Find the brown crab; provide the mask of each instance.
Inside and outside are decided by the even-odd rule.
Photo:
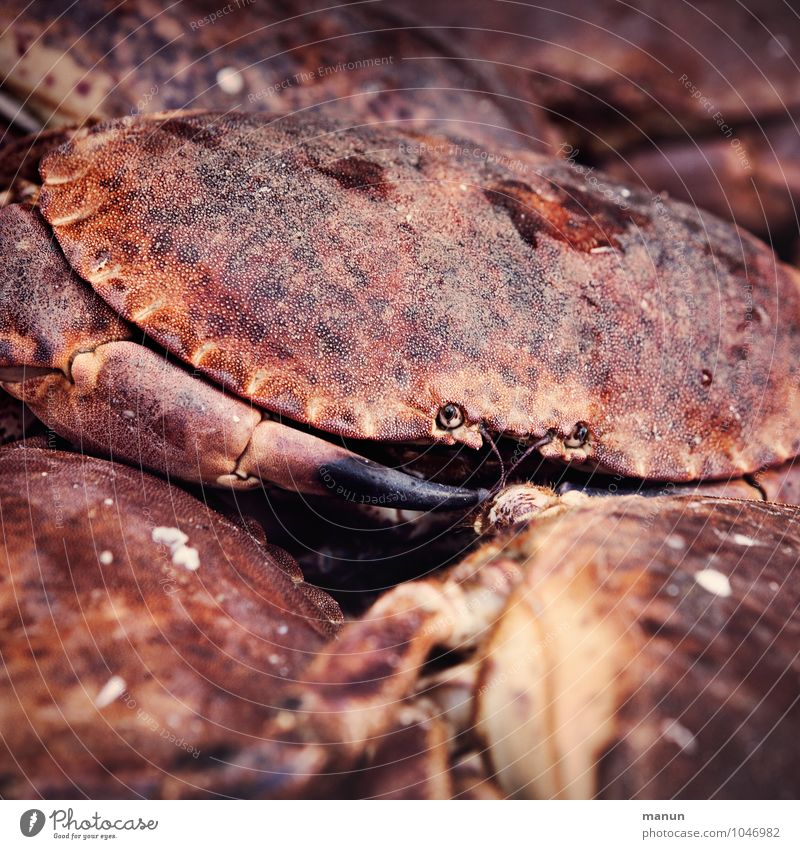
[[[0,791],[4,798],[165,796],[189,765],[201,761],[213,772],[229,747],[247,746],[276,707],[278,690],[289,680],[302,681],[302,669],[336,631],[342,615],[333,599],[304,583],[296,566],[283,551],[267,546],[182,491],[132,468],[77,454],[16,445],[0,450],[0,512],[4,534],[0,548],[0,655],[0,724],[3,728],[0,763]]]
[[[333,112],[339,120],[356,123],[392,121],[414,126],[432,125],[489,142],[540,144],[548,132],[533,110],[506,110],[488,92],[498,87],[490,82],[491,72],[459,63],[435,37],[416,28],[404,27],[388,7],[376,13],[370,4],[356,4],[316,10],[307,3],[290,0],[222,6],[188,0],[164,6],[151,0],[85,0],[77,10],[71,2],[13,0],[0,10],[0,76],[5,94],[0,109],[12,126],[26,131],[180,108],[282,112],[320,110]]]
[[[799,788],[795,752],[800,723],[800,694],[798,560],[800,553],[800,514],[795,507],[693,496],[657,500],[628,495],[615,499],[578,498],[573,504],[556,505],[514,535],[503,534],[451,569],[427,580],[403,584],[385,594],[359,621],[349,624],[306,670],[303,684],[289,687],[283,711],[263,729],[263,742],[232,757],[230,766],[213,777],[226,792],[297,796],[358,792],[381,797],[444,797],[488,793],[499,784],[502,795],[532,798],[796,798]],[[457,778],[448,772],[448,764],[458,764]],[[363,784],[352,782],[361,770]]]
[[[332,440],[343,437],[379,443],[493,446],[501,435],[522,443],[512,464],[536,449],[547,459],[645,480],[687,481],[744,476],[796,456],[800,445],[797,423],[800,347],[798,275],[756,239],[694,209],[615,184],[613,197],[596,194],[562,161],[531,155],[476,158],[451,139],[385,129],[351,128],[309,117],[169,113],[123,120],[74,132],[69,142],[43,157],[39,205],[12,204],[0,212],[3,257],[0,346],[3,387],[25,402],[51,428],[76,444],[186,480],[251,487],[262,480],[301,492],[330,493],[402,507],[468,507],[484,496],[480,490],[451,488],[370,463]]]
[[[294,2],[239,6],[228,13],[191,0],[164,8],[145,0],[121,4],[108,0],[88,0],[76,15],[67,3],[10,3],[0,11],[0,66],[5,92],[0,108],[15,128],[38,129],[42,121],[54,125],[181,107],[283,111],[323,109],[346,121],[398,121],[406,125],[427,125],[470,136],[491,147],[499,143],[562,153],[658,191],[665,190],[769,238],[788,256],[794,256],[798,232],[794,207],[800,196],[800,182],[794,162],[799,148],[797,78],[790,46],[800,38],[796,15],[780,0],[739,5],[716,0],[683,8],[645,0],[630,3],[570,1],[553,5],[478,0],[457,4],[396,0],[313,10]]]
[[[798,75],[792,49],[800,40],[800,22],[793,8],[781,0],[758,0],[735,3],[713,0],[676,5],[650,0],[604,0],[525,3],[499,0],[468,0],[459,4],[431,3],[420,0],[381,0],[378,4],[445,43],[466,67],[478,67],[500,86],[491,90],[500,104],[541,116],[551,126],[549,138],[560,137],[565,155],[576,157],[583,166],[596,166],[628,182],[641,183],[709,210],[785,247],[798,239],[797,203],[800,199],[800,179],[796,164],[800,149]]]

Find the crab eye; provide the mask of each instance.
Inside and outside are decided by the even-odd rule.
[[[462,411],[457,405],[449,403],[439,409],[437,417],[437,422],[440,427],[444,429],[454,429],[460,427],[464,421],[464,416]]]
[[[587,425],[583,422],[578,422],[574,427],[570,434],[564,441],[565,447],[572,448],[579,448],[585,444],[589,435],[589,430]]]

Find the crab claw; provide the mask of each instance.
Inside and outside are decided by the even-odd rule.
[[[129,340],[110,340],[73,355],[66,374],[57,368],[27,367],[0,370],[0,386],[27,403],[33,412],[57,433],[85,449],[187,481],[239,488],[253,488],[266,484],[306,494],[338,496],[354,503],[422,510],[467,510],[485,498],[485,491],[458,488],[420,480],[398,470],[382,466],[318,436],[263,416],[259,410],[202,382],[153,351]]]
[[[467,510],[477,505],[488,495],[488,491],[453,487],[415,478],[401,471],[384,466],[312,434],[265,418],[254,428],[248,447],[240,458],[235,473],[238,480],[229,480],[235,485],[248,482],[269,481],[285,489],[310,494],[320,494],[336,496],[352,502],[414,510]]]
[[[489,496],[488,490],[456,487],[414,478],[400,471],[383,466],[368,459],[353,454],[327,466],[325,472],[333,480],[338,479],[345,488],[349,488],[367,503],[383,505],[401,506],[406,509],[427,510],[452,510],[471,509]]]
[[[59,435],[87,450],[180,479],[205,484],[251,488],[264,483],[307,494],[340,496],[357,503],[417,509],[469,509],[482,499],[486,493],[427,482],[372,462],[340,446],[294,426],[271,419],[267,413],[197,377],[163,354],[134,341],[132,329],[71,272],[36,212],[13,204],[0,211],[0,239],[6,267],[0,279],[0,323],[6,343],[0,352],[0,386],[28,404],[34,414]],[[59,309],[53,309],[52,294],[60,292]],[[27,298],[15,296],[21,280]]]

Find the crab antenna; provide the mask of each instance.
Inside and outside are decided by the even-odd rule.
[[[520,458],[516,460],[507,472],[503,481],[503,485],[505,484],[505,480],[536,450],[552,442],[554,435],[552,431],[548,431],[545,436],[528,446]]]
[[[495,491],[505,486],[507,478],[507,474],[504,461],[495,441],[490,434],[484,424],[480,424],[480,432],[482,436],[488,443],[492,452],[496,457],[500,465],[500,474],[499,481],[492,490]]]

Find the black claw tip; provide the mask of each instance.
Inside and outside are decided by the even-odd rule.
[[[362,457],[353,456],[340,459],[321,467],[319,471],[321,481],[331,494],[359,503],[413,510],[467,510],[476,506],[488,497],[489,493],[485,488],[475,490],[445,485],[415,478],[403,472],[386,467]]]

